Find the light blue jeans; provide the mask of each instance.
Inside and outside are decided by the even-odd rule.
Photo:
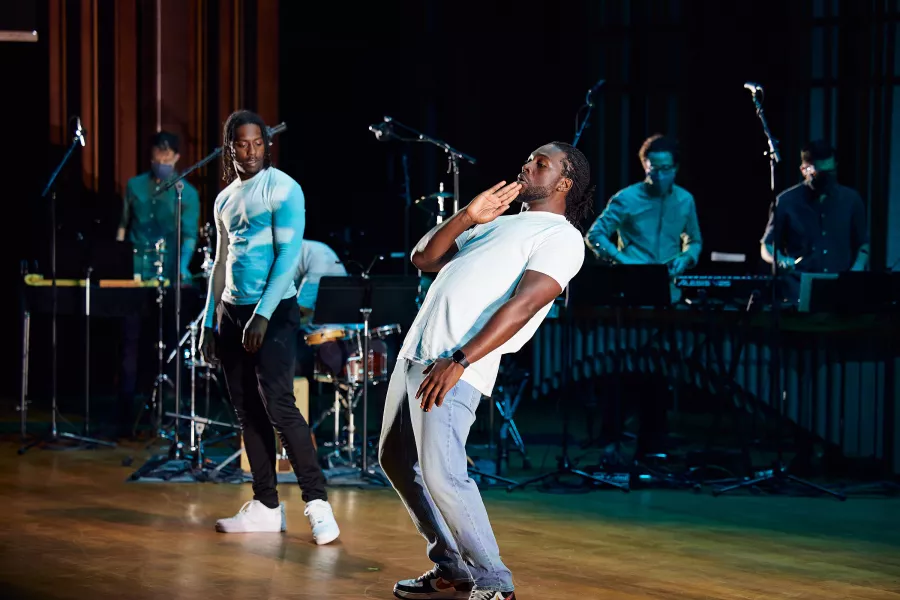
[[[477,588],[513,591],[512,575],[501,560],[497,543],[477,485],[468,475],[465,445],[482,393],[461,380],[445,397],[443,404],[427,413],[421,409],[415,395],[422,380],[425,366],[402,359],[397,360],[387,392],[379,449],[380,465],[405,504],[419,532],[427,540],[427,553],[441,577],[455,582],[474,581]]]

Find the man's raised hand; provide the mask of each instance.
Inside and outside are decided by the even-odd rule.
[[[506,211],[511,203],[518,195],[523,186],[518,181],[505,185],[506,181],[502,181],[475,197],[466,208],[467,215],[474,223],[479,224],[489,223]]]

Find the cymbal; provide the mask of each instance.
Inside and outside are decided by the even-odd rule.
[[[454,197],[453,193],[443,192],[439,192],[424,196],[415,202],[417,203],[428,201],[436,201],[442,199],[453,199]]]
[[[435,216],[445,217],[451,215],[453,212],[452,202],[446,202],[449,200],[452,201],[454,195],[447,192],[437,192],[420,198],[414,202],[421,209]]]

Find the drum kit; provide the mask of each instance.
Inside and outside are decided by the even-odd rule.
[[[158,372],[151,397],[141,414],[149,414],[155,434],[154,439],[164,439],[183,447],[184,460],[173,461],[179,456],[170,451],[168,464],[163,456],[149,462],[133,475],[134,479],[164,473],[163,477],[168,478],[193,466],[195,475],[207,466],[214,466],[210,477],[217,478],[224,467],[240,456],[241,449],[215,465],[205,456],[205,446],[236,436],[240,427],[233,422],[222,422],[199,416],[197,409],[198,399],[203,399],[206,417],[210,416],[210,394],[212,385],[217,383],[216,366],[205,361],[200,351],[200,333],[205,316],[205,309],[187,325],[185,333],[166,359],[163,332],[163,320],[165,243],[161,240],[155,249],[157,256],[155,263],[159,285],[157,301],[159,307]],[[330,468],[353,467],[359,463],[363,449],[367,447],[366,440],[359,441],[362,432],[357,428],[353,413],[363,398],[367,380],[372,385],[384,384],[389,378],[389,357],[388,344],[392,335],[402,333],[399,323],[369,328],[367,372],[363,371],[363,349],[366,345],[364,324],[309,325],[303,334],[306,344],[314,350],[315,356],[312,381],[334,386],[334,401],[310,426],[314,434],[331,417],[334,423],[333,440],[318,444],[331,450],[325,458]],[[174,387],[165,370],[174,360],[190,371],[190,397],[188,410],[163,411],[164,387]],[[209,279],[213,264],[212,229],[208,224],[203,231],[204,245],[197,249],[204,257],[200,273],[195,276],[195,286]],[[175,437],[175,427],[185,421],[190,423],[189,434],[180,436],[181,442]],[[219,434],[211,440],[207,435],[212,428]]]
[[[333,440],[322,445],[332,449],[327,458],[329,468],[354,464],[358,453],[364,452],[367,446],[365,438],[357,447],[354,412],[361,398],[366,379],[363,369],[363,331],[358,324],[323,325],[305,334],[304,339],[307,345],[315,351],[313,378],[315,382],[334,385],[334,403],[310,425],[314,434],[330,416],[334,419]],[[387,341],[390,335],[402,333],[399,323],[371,328],[367,365],[367,379],[373,386],[389,380],[388,352]],[[341,425],[342,411],[346,416],[346,426]]]
[[[187,330],[178,342],[175,349],[165,359],[164,322],[163,306],[166,292],[164,267],[166,251],[165,240],[159,239],[152,251],[155,255],[154,265],[156,269],[158,317],[158,331],[157,350],[158,370],[150,400],[143,408],[135,423],[135,430],[145,410],[151,417],[151,423],[155,433],[154,440],[161,438],[176,442],[174,431],[183,419],[191,422],[186,450],[195,466],[201,466],[205,461],[204,446],[236,436],[239,428],[234,422],[220,422],[197,415],[197,393],[198,381],[203,380],[206,415],[209,415],[211,384],[218,384],[215,365],[204,361],[199,346],[199,334],[205,315],[205,308],[186,326]],[[182,353],[183,366],[190,370],[190,406],[188,411],[167,412],[163,410],[165,386],[175,389],[172,381],[165,371],[167,365],[177,358]],[[201,272],[194,277],[194,285],[200,285],[208,279],[213,266],[212,251],[212,226],[206,223],[202,235],[206,244],[197,250],[204,255]],[[229,431],[213,439],[204,440],[203,436],[208,428],[223,428]],[[165,416],[175,420],[168,426],[164,422]]]

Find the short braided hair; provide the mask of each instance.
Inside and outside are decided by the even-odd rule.
[[[563,168],[562,176],[572,180],[573,184],[566,197],[565,218],[577,228],[582,229],[581,223],[593,212],[593,199],[595,188],[590,185],[590,168],[588,160],[582,152],[570,144],[564,142],[554,141],[553,145],[567,156],[562,160]]]

